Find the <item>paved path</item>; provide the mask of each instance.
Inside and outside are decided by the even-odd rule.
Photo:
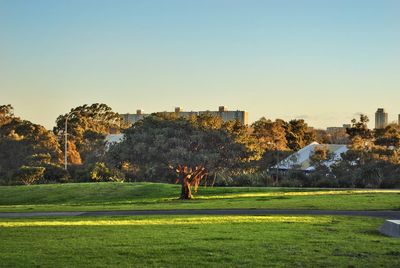
[[[0,218],[12,218],[43,217],[54,217],[77,216],[129,216],[152,215],[330,215],[353,216],[358,216],[379,217],[389,219],[400,219],[400,211],[383,211],[385,210],[377,211],[349,210],[298,210],[292,209],[288,210],[286,209],[282,210],[260,209],[184,209],[180,210],[126,210],[104,211],[76,212],[0,212]]]

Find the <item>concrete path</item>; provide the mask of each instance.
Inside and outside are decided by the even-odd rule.
[[[308,210],[286,209],[282,210],[262,209],[184,209],[180,210],[126,210],[104,211],[76,212],[0,212],[0,218],[17,218],[40,217],[48,217],[85,216],[130,216],[153,215],[329,215],[352,216],[356,216],[379,217],[389,219],[400,219],[400,211],[383,211],[385,210],[378,211],[350,210]]]

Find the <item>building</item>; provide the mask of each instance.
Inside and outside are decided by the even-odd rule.
[[[398,116],[398,125],[400,125],[400,113]]]
[[[336,163],[342,159],[341,154],[348,151],[347,145],[339,144],[320,144],[316,142],[313,142],[300,150],[294,153],[280,162],[276,165],[270,168],[275,171],[277,169],[281,171],[296,170],[306,172],[310,172],[316,169],[312,164],[311,157],[317,147],[323,147],[327,148],[328,153],[332,156],[330,159],[326,160],[323,164],[328,167]]]
[[[186,117],[187,118],[191,116],[195,116],[203,114],[209,114],[217,116],[221,118],[225,122],[232,120],[237,120],[246,126],[248,123],[248,113],[245,111],[238,111],[240,110],[232,111],[228,111],[227,106],[220,106],[218,111],[192,111],[188,112],[184,111],[181,107],[176,107],[174,112],[164,112],[167,113],[173,113],[177,114],[182,117]],[[130,113],[120,115],[123,120],[123,123],[130,125],[135,123],[140,120],[149,115],[150,114],[144,114],[142,110],[137,110],[136,114],[128,114]]]
[[[381,129],[385,128],[388,124],[388,114],[385,110],[384,108],[378,108],[375,114],[375,129]]]
[[[122,119],[124,124],[131,125],[135,123],[140,120],[149,115],[150,114],[146,114],[142,113],[145,111],[141,110],[137,110],[136,113],[137,114],[130,114],[128,113],[124,114],[120,114],[120,115]]]
[[[236,120],[240,122],[245,125],[249,124],[248,123],[248,113],[245,111],[238,111],[240,110],[232,111],[228,111],[227,107],[225,106],[219,106],[219,107],[218,111],[201,111],[197,113],[200,114],[209,114],[213,115],[218,116],[225,122],[232,120]]]
[[[347,128],[349,128],[352,126],[349,124],[343,124],[343,126],[341,127],[327,127],[326,131],[328,134],[332,134],[340,132],[345,132]]]
[[[198,112],[192,111],[188,112],[183,110],[183,108],[181,107],[176,107],[175,110],[175,114],[176,114],[181,117],[188,118],[190,118],[192,116],[197,116],[198,114]]]
[[[327,127],[326,132],[327,134],[332,135],[346,134],[346,130],[349,128],[351,128],[351,124],[343,124],[342,127]]]

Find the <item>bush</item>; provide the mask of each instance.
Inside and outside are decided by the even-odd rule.
[[[233,180],[234,181],[232,177],[228,176],[221,175],[217,175],[215,183],[215,186],[234,186],[233,184]]]
[[[123,182],[124,180],[124,174],[116,169],[109,169],[104,162],[97,162],[94,166],[90,172],[90,178],[94,181],[98,182],[102,181],[106,181]]]
[[[245,173],[233,175],[226,172],[221,172],[217,174],[214,186],[229,186],[238,187],[245,186],[249,187],[266,186],[273,186],[273,180],[271,176],[268,172]],[[208,184],[212,184],[213,176],[208,179]]]
[[[339,187],[338,181],[336,179],[332,178],[324,178],[317,180],[314,186],[316,187],[329,188],[335,188]]]
[[[380,185],[380,188],[384,188],[388,189],[393,188],[400,188],[400,178],[392,177],[387,178],[383,179]]]
[[[71,176],[70,176],[69,172],[62,167],[58,165],[52,164],[48,164],[46,165],[45,166],[45,171],[42,182],[47,183],[64,183],[69,181]]]
[[[308,187],[312,186],[312,177],[308,174],[307,174],[302,171],[290,171],[288,174],[288,176],[289,180],[293,180],[298,182],[299,184],[300,182],[300,186],[304,187]]]
[[[338,186],[338,187],[343,188],[354,188],[355,186],[354,182],[354,178],[353,178],[350,176],[346,177],[339,177],[337,178]]]
[[[43,178],[44,173],[46,168],[42,167],[23,166],[18,169],[15,175],[15,180],[20,183],[22,183],[26,185],[30,185]]]
[[[302,181],[295,179],[289,179],[285,178],[283,179],[279,182],[279,186],[284,187],[302,187],[303,185],[302,186]]]
[[[237,176],[234,178],[232,178],[231,186],[254,186],[255,182],[254,177],[257,177],[253,174],[242,174],[238,176]]]
[[[84,165],[69,165],[68,167],[68,171],[70,175],[72,183],[73,182],[92,182],[90,178],[90,168]]]

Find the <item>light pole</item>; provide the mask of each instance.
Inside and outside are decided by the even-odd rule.
[[[276,179],[278,183],[279,181],[279,153],[278,146],[276,146],[276,155],[277,159],[276,170]],[[276,144],[277,142],[279,140],[276,140]]]
[[[64,130],[65,138],[65,147],[64,162],[64,166],[65,170],[67,170],[68,162],[68,158],[67,160],[68,154],[67,152],[68,148],[68,120],[70,116],[77,112],[72,111],[66,116],[65,121],[65,132]]]

